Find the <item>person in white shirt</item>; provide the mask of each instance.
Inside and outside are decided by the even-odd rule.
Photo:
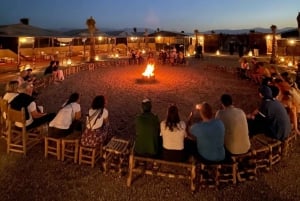
[[[184,142],[186,135],[187,137],[186,130],[186,125],[184,121],[181,121],[179,116],[178,109],[176,105],[171,105],[168,109],[167,114],[167,118],[161,122],[160,127],[162,139],[163,148],[162,155],[163,159],[171,161],[183,161],[186,159],[184,151]]]
[[[49,135],[52,136],[60,137],[64,137],[70,134],[74,131],[82,132],[81,131],[82,128],[80,118],[81,120],[81,108],[79,102],[80,104],[80,95],[77,93],[72,93],[69,98],[63,105],[63,106],[59,111],[53,120],[50,122],[49,127]]]

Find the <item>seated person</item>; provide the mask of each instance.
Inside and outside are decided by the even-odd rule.
[[[161,122],[160,127],[161,132],[160,134],[162,137],[162,142],[163,147],[162,154],[163,159],[171,161],[176,161],[180,162],[185,161],[186,157],[185,158],[184,147],[184,140],[187,134],[186,133],[186,125],[184,121],[181,121],[179,116],[178,109],[176,105],[172,105],[168,108],[167,117],[167,118]]]
[[[91,107],[88,112],[87,116],[86,127],[87,128],[83,134],[81,139],[81,143],[83,146],[92,147],[98,147],[102,144],[106,144],[106,142],[108,142],[112,136],[112,131],[110,127],[109,122],[108,115],[109,115],[108,111],[105,107],[105,97],[102,95],[98,95],[93,99]],[[88,136],[87,129],[92,130],[94,134],[93,136]]]
[[[142,113],[137,116],[135,120],[135,126],[136,136],[134,150],[136,154],[148,157],[158,157],[160,150],[160,146],[161,144],[159,139],[160,133],[160,124],[158,116],[153,113],[152,112],[152,104],[150,99],[146,98],[142,101]]]
[[[197,151],[201,161],[206,162],[216,162],[223,161],[225,158],[224,140],[225,130],[224,125],[221,120],[213,118],[212,107],[207,103],[202,103],[199,107],[199,111],[203,122],[196,123],[192,125],[188,130],[188,135],[195,139],[197,144]]]
[[[30,129],[35,128],[43,124],[48,123],[55,117],[55,113],[41,113],[37,107],[36,102],[35,102],[33,97],[32,96],[33,89],[33,85],[27,82],[24,82],[18,89],[19,94],[13,99],[10,103],[11,108],[19,111],[23,108],[25,108],[26,124],[26,129]],[[16,122],[16,127],[21,127],[20,123]]]
[[[289,117],[287,112],[283,105],[276,99],[273,96],[271,88],[263,84],[259,89],[259,95],[262,99],[261,103],[259,108],[255,110],[250,114],[247,115],[248,121],[249,132],[250,136],[257,134],[263,133],[272,138],[283,141],[287,138],[291,131],[291,126]]]
[[[51,60],[49,66],[45,69],[44,74],[45,75],[52,75],[54,66],[55,65],[55,61],[52,60],[52,62]]]
[[[223,123],[225,127],[225,133],[224,142],[226,151],[230,153],[231,154],[243,154],[248,152],[250,148],[250,141],[248,133],[248,127],[246,115],[243,110],[237,108],[232,105],[232,100],[231,96],[227,94],[223,94],[221,97],[221,101],[223,109],[217,111],[216,116],[216,118],[221,120]]]
[[[18,94],[18,90],[19,82],[15,80],[11,80],[13,81],[9,81],[6,85],[6,89],[4,90],[6,91],[3,97],[3,99],[8,101],[9,104],[19,93]]]
[[[80,119],[81,117],[81,108],[79,102],[80,104],[80,97],[78,93],[72,93],[69,98],[63,105],[63,106],[58,112],[54,119],[51,121],[49,125],[50,135],[56,137],[64,137],[70,134],[75,130],[81,132],[82,128]]]

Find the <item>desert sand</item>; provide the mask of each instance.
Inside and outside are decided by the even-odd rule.
[[[70,161],[61,162],[52,157],[44,158],[42,144],[35,147],[24,157],[17,154],[6,154],[4,140],[0,138],[0,201],[20,200],[24,201],[43,200],[103,200],[107,201],[116,200],[168,200],[172,201],[179,200],[245,200],[300,200],[300,194],[298,190],[300,186],[300,173],[298,169],[300,158],[299,140],[296,148],[290,156],[285,158],[269,172],[260,172],[257,181],[248,181],[234,185],[221,186],[219,190],[213,189],[202,189],[194,193],[190,192],[188,181],[182,181],[152,176],[145,176],[134,180],[130,189],[126,185],[126,175],[121,177],[115,173],[104,174],[100,169],[100,162],[94,168],[84,165],[75,164]],[[215,111],[220,108],[220,95],[227,92],[232,95],[235,106],[241,108],[247,113],[256,108],[259,102],[258,91],[258,86],[249,81],[238,79],[233,70],[226,71],[215,69],[213,65],[222,65],[234,69],[239,65],[236,58],[215,58],[211,57],[204,60],[190,60],[187,66],[156,65],[155,74],[155,82],[147,83],[141,81],[141,74],[145,69],[145,65],[117,66],[103,67],[92,72],[83,71],[66,78],[62,83],[54,84],[42,90],[37,102],[45,107],[47,112],[56,112],[61,105],[72,92],[80,92],[82,112],[85,115],[95,95],[105,95],[107,102],[106,106],[109,112],[109,118],[115,135],[121,138],[134,139],[134,118],[140,111],[141,100],[145,97],[151,98],[153,102],[153,112],[157,114],[162,121],[165,117],[167,108],[170,103],[176,103],[179,109],[181,119],[186,120],[189,114],[196,104],[205,101],[211,104]]]

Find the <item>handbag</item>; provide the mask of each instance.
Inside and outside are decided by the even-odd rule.
[[[93,127],[96,123],[97,119],[102,115],[103,110],[102,110],[97,113],[97,111],[93,114],[91,116],[87,116],[87,119],[90,127],[85,129],[81,138],[81,143],[83,146],[92,147],[97,147],[102,143],[103,139],[102,140],[103,136],[101,135],[99,135],[99,131],[103,129],[104,128],[94,129],[93,128]],[[94,121],[92,125],[91,123],[91,119],[96,115],[97,114],[97,115]],[[104,125],[101,127],[105,127]]]

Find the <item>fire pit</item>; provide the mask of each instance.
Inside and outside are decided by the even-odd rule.
[[[137,82],[140,83],[154,83],[156,82],[155,77],[154,71],[155,67],[154,69],[154,64],[152,64],[148,63],[145,70],[142,74],[142,78],[141,79],[137,79]]]

